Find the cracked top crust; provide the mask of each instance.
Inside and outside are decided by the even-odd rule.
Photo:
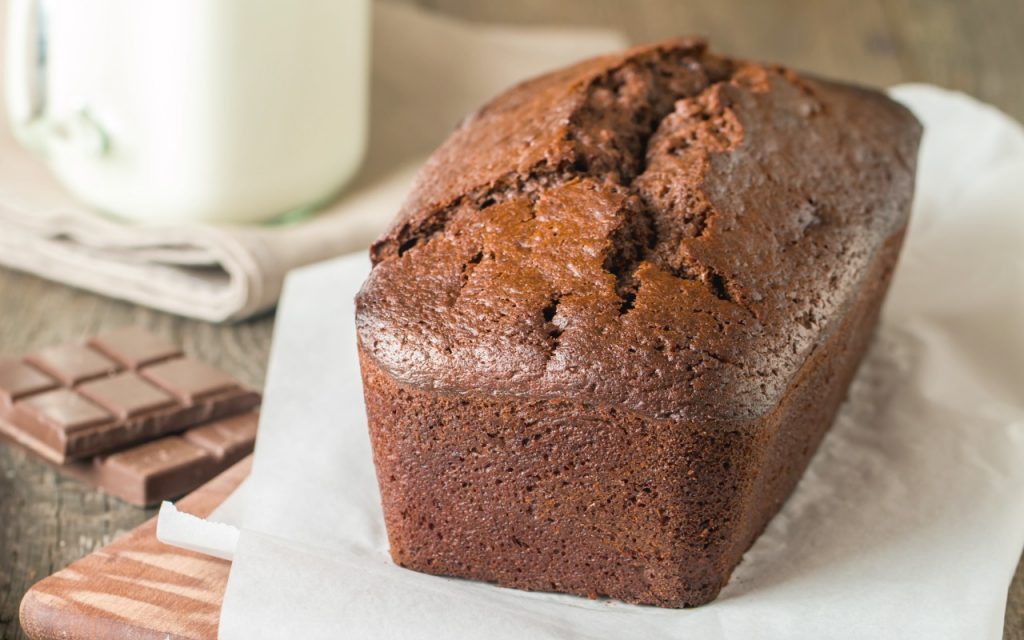
[[[426,164],[395,223],[370,249],[375,266],[357,298],[357,330],[364,352],[400,382],[450,393],[564,397],[621,407],[656,418],[749,420],[773,408],[815,345],[823,340],[856,291],[876,249],[905,226],[911,199],[920,126],[910,113],[878,92],[808,78],[778,67],[728,59],[708,53],[700,40],[678,40],[594,59],[519,85],[468,117]]]

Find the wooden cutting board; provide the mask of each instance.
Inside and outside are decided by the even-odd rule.
[[[111,543],[36,584],[27,592],[21,604],[20,619],[24,631],[34,640],[94,640],[114,638],[192,640],[212,640],[216,638],[220,612],[230,566],[228,562],[162,544],[155,538],[156,522],[153,518]],[[251,465],[251,455],[176,503],[180,510],[205,518],[248,476]]]

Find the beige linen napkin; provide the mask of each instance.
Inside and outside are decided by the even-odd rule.
[[[178,314],[216,322],[243,319],[275,305],[286,273],[291,269],[365,247],[397,211],[419,163],[468,112],[513,83],[552,68],[625,46],[621,36],[610,32],[472,24],[438,16],[404,5],[379,2],[374,5],[370,145],[362,170],[347,191],[311,219],[285,226],[134,225],[118,222],[92,212],[69,196],[41,163],[16,143],[6,127],[0,127],[0,264],[99,293]]]

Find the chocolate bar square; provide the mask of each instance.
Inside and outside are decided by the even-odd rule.
[[[124,419],[176,405],[175,398],[143,379],[136,372],[125,372],[114,376],[85,383],[78,387],[79,392],[110,411],[121,419]]]
[[[84,345],[76,344],[65,344],[47,348],[26,357],[26,361],[59,380],[66,385],[72,386],[86,380],[111,374],[119,370],[119,365],[115,362],[98,352]]]
[[[102,352],[128,369],[137,369],[143,366],[183,355],[182,350],[175,345],[160,338],[137,326],[129,326],[99,335],[88,342],[90,346]]]
[[[19,360],[6,359],[8,360],[0,360],[0,405],[8,404],[26,395],[43,392],[57,387],[59,383],[37,369]]]
[[[184,404],[194,404],[203,398],[237,387],[238,383],[235,379],[220,370],[188,357],[183,357],[147,367],[142,370],[142,375],[174,395]]]

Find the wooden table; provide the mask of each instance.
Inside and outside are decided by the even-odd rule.
[[[970,92],[1024,121],[1024,2],[1017,0],[863,0],[859,2],[788,0],[516,0],[417,0],[423,5],[471,19],[511,22],[604,25],[622,29],[636,42],[682,33],[706,34],[717,49],[734,54],[774,60],[807,70],[872,85],[886,85],[907,81],[926,81]],[[63,478],[16,449],[0,446],[0,639],[23,638],[16,615],[23,592],[36,581],[106,543],[152,515]],[[256,385],[262,384],[273,325],[272,315],[234,326],[215,326],[176,318],[0,269],[0,353],[14,353],[126,323],[141,323],[177,339],[189,350]],[[1008,601],[1005,638],[1024,640],[1024,571],[1019,568]]]

